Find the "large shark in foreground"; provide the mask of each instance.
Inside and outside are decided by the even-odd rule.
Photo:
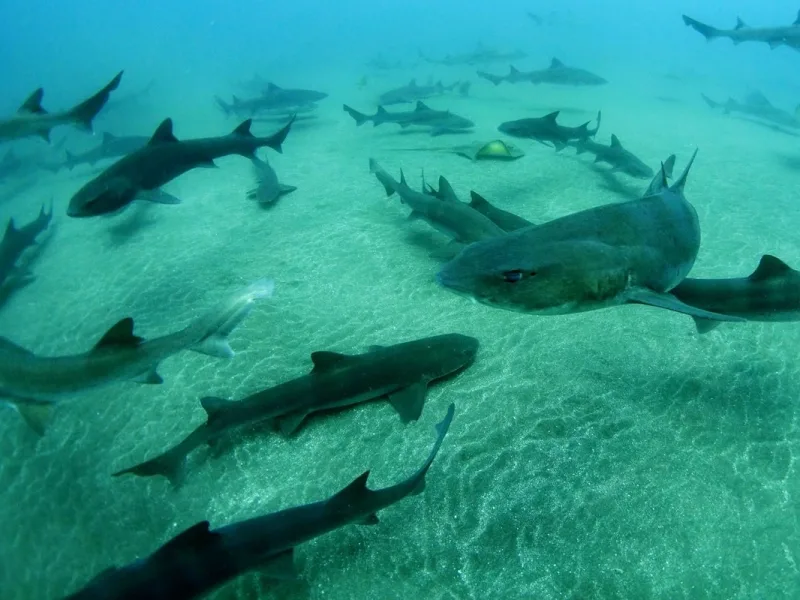
[[[468,246],[453,260],[441,269],[437,277],[443,286],[494,307],[535,314],[566,314],[631,303],[644,304],[710,319],[738,321],[744,320],[688,306],[669,293],[688,273],[694,264],[700,244],[700,228],[695,210],[684,197],[684,187],[694,156],[680,178],[669,187],[663,168],[641,199],[594,208]]]
[[[307,375],[255,393],[242,400],[233,402],[217,398],[202,398],[201,403],[207,414],[207,420],[176,445],[151,460],[113,474],[117,476],[129,473],[141,476],[162,475],[176,485],[182,481],[186,456],[196,448],[245,426],[274,421],[285,436],[294,433],[312,413],[356,404],[386,397],[404,422],[416,420],[421,414],[430,382],[462,370],[474,361],[480,343],[474,338],[457,334],[447,334],[402,343],[387,347],[373,346],[367,354],[347,355],[331,352],[312,352],[313,370]]]
[[[800,320],[800,273],[776,257],[769,255],[764,255],[753,273],[744,278],[710,279],[686,278],[671,291],[673,295],[686,304],[717,313],[742,317],[753,321],[784,322]],[[705,333],[718,325],[719,321],[694,317],[698,332]]]
[[[148,340],[135,335],[133,318],[124,318],[111,327],[89,351],[80,354],[63,356],[40,356],[0,336],[0,398],[14,404],[29,425],[40,434],[43,430],[43,418],[41,407],[91,389],[127,380],[150,384],[159,384],[163,381],[157,372],[158,365],[169,357],[184,350],[191,350],[215,357],[226,358],[234,356],[226,338],[251,310],[255,300],[272,295],[273,283],[267,280],[261,280],[231,295],[224,303],[179,331]]]
[[[424,489],[426,475],[432,464],[450,427],[455,409],[451,403],[443,421],[436,426],[437,440],[424,464],[407,479],[386,488],[371,490],[366,486],[370,472],[366,471],[341,490],[328,499],[275,512],[211,530],[209,521],[201,521],[169,541],[150,555],[122,567],[111,567],[103,571],[81,590],[70,596],[66,600],[132,599],[165,600],[188,600],[204,596],[227,581],[247,572],[257,569],[276,578],[285,579],[296,576],[293,559],[294,549],[297,545],[350,524],[375,525],[379,523],[378,512]]]
[[[737,17],[737,23],[734,29],[720,29],[703,23],[685,15],[682,16],[684,23],[704,36],[708,41],[718,38],[729,38],[735,45],[744,42],[759,42],[768,44],[772,49],[784,45],[800,51],[800,11],[798,11],[797,19],[791,25],[759,28],[746,25],[741,19]]]
[[[16,115],[6,120],[0,120],[0,140],[18,139],[33,136],[40,136],[49,142],[51,129],[61,125],[75,125],[87,130],[92,131],[92,121],[102,109],[108,100],[111,92],[119,86],[123,73],[120,72],[103,88],[88,99],[65,111],[49,113],[41,105],[44,93],[43,88],[38,89],[32,93],[19,109]]]
[[[251,120],[246,120],[229,134],[217,137],[183,140],[178,140],[172,133],[172,119],[166,119],[159,126],[146,146],[120,159],[82,187],[70,200],[67,214],[72,217],[90,217],[117,212],[139,197],[160,203],[173,204],[180,201],[160,191],[161,186],[192,169],[199,167],[215,167],[214,159],[234,154],[253,159],[256,149],[267,146],[279,152],[292,124],[292,119],[279,131],[267,137],[255,137],[250,131]]]

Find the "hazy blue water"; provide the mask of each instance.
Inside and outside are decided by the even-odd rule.
[[[426,248],[439,240],[422,227],[410,230],[402,208],[386,202],[365,164],[375,155],[392,171],[445,173],[464,199],[469,189],[489,190],[501,205],[536,221],[621,199],[579,161],[529,143],[519,164],[478,169],[455,156],[399,154],[396,147],[450,144],[354,126],[339,106],[345,101],[371,112],[376,94],[414,78],[471,79],[473,96],[440,104],[475,118],[478,139],[496,135],[497,122],[559,108],[576,124],[604,110],[603,142],[615,132],[651,165],[675,150],[681,168],[694,147],[702,148],[687,189],[700,214],[704,237],[697,276],[744,277],[767,251],[800,268],[797,139],[707,111],[699,92],[721,99],[759,90],[790,113],[800,101],[800,51],[719,40],[709,43],[681,22],[682,13],[720,27],[733,27],[737,15],[753,26],[792,23],[799,7],[791,2],[337,2],[299,0],[288,2],[15,2],[0,0],[0,115],[11,114],[34,88],[45,87],[45,108],[65,108],[125,70],[123,85],[111,100],[155,83],[142,104],[98,117],[98,129],[147,136],[164,117],[173,116],[179,137],[224,133],[237,124],[214,109],[212,96],[249,95],[235,86],[257,74],[285,85],[328,91],[319,125],[291,132],[284,155],[268,154],[282,181],[300,188],[267,214],[243,200],[251,184],[247,161],[226,158],[218,171],[193,172],[170,186],[186,202],[180,207],[140,207],[112,220],[73,221],[63,215],[70,195],[91,175],[88,170],[36,177],[30,190],[2,206],[2,216],[25,220],[50,198],[56,203],[56,235],[34,267],[38,279],[0,308],[0,333],[42,354],[70,354],[87,348],[119,317],[132,313],[145,336],[161,334],[183,325],[232,288],[265,275],[276,278],[278,294],[236,331],[232,344],[239,354],[227,363],[180,355],[159,369],[167,382],[157,390],[130,385],[93,393],[62,412],[46,438],[36,443],[9,410],[1,412],[0,599],[49,600],[72,591],[106,566],[135,560],[198,519],[209,518],[217,525],[328,496],[368,467],[382,486],[406,476],[425,455],[446,403],[457,401],[457,418],[423,496],[387,510],[381,528],[342,531],[301,548],[301,584],[277,584],[252,576],[225,588],[218,598],[741,598],[800,597],[800,529],[797,522],[798,324],[727,326],[699,340],[688,318],[635,308],[542,319],[474,306],[435,287]],[[450,330],[480,337],[483,351],[472,370],[431,392],[422,422],[404,429],[386,406],[363,407],[319,422],[292,441],[254,434],[217,461],[198,461],[187,489],[173,493],[162,481],[112,480],[108,474],[165,448],[203,419],[197,399],[210,393],[233,399],[307,372],[309,351],[325,349],[352,352]],[[487,85],[470,68],[416,64],[418,50],[435,57],[469,52],[480,42],[503,51],[522,49],[530,55],[514,64],[525,70],[545,67],[553,56],[608,77],[608,87],[581,90]],[[410,65],[396,72],[374,72],[364,64],[378,55]],[[68,147],[88,148],[98,139],[62,128]],[[45,152],[41,139],[15,145],[24,152]],[[540,27],[524,16],[528,10],[546,19]],[[644,187],[623,178],[623,194]],[[505,74],[503,62],[480,68]]]

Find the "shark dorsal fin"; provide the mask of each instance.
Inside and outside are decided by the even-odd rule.
[[[668,188],[669,186],[667,179],[666,167],[664,162],[662,162],[658,171],[646,190],[643,197],[647,197],[656,195],[664,189]],[[668,158],[666,162],[670,162]]]
[[[404,186],[408,187],[407,184],[406,179],[405,179],[403,170],[401,168],[400,173],[400,184]]]
[[[418,100],[416,104],[415,111],[416,112],[424,111],[428,111],[431,110],[425,103],[420,100]]]
[[[544,120],[550,121],[554,123],[556,122],[559,115],[560,111],[555,111],[553,112],[548,114],[541,118]]]
[[[221,398],[211,396],[206,397],[200,399],[201,406],[205,411],[207,415],[207,422],[210,423],[214,421],[227,406],[231,402]]]
[[[468,206],[474,207],[487,205],[488,201],[475,191],[470,191],[471,200]]]
[[[379,105],[377,108],[376,113],[376,114],[381,115],[387,115],[388,113],[384,107]]]
[[[673,178],[673,172],[676,159],[676,154],[671,154],[661,165],[664,172],[666,178]]]
[[[438,183],[439,183],[439,189],[437,195],[440,199],[450,201],[457,201],[457,197],[451,185],[445,177],[440,175]]]
[[[272,82],[268,82],[267,85],[267,91],[270,93],[282,91],[282,88],[281,88]]]
[[[131,317],[126,317],[119,321],[106,332],[95,345],[93,350],[99,350],[111,348],[134,348],[140,345],[145,339],[133,334],[134,322]]]
[[[415,87],[417,86],[415,77],[413,78],[408,82],[407,87]]]
[[[736,25],[734,29],[737,30],[745,28],[749,27],[748,26],[740,17],[737,17],[737,21]]]
[[[751,281],[764,281],[781,276],[793,271],[786,263],[774,256],[770,255],[763,255],[756,269],[748,278]]]
[[[348,361],[351,357],[347,355],[339,353],[327,351],[316,351],[311,354],[311,359],[314,366],[313,371],[318,372],[324,371],[335,368],[342,365]]]
[[[9,220],[6,229],[4,238],[6,238],[10,236],[12,236],[18,232],[18,231],[15,226],[13,218],[9,218]]]
[[[32,93],[19,108],[17,113],[40,114],[46,114],[46,111],[42,108],[41,103],[44,92],[43,88],[39,88]]]
[[[220,537],[218,533],[209,531],[209,521],[202,521],[185,530],[170,540],[155,552],[154,556],[161,556],[175,554],[192,553],[196,553],[199,548],[206,547],[218,543]]]
[[[247,119],[238,126],[233,130],[232,135],[247,137],[254,137],[250,130],[252,119]]]
[[[107,144],[113,142],[116,138],[117,137],[108,132],[104,132],[102,136],[102,144]]]
[[[519,74],[520,72],[519,70],[512,65],[509,66],[510,72],[510,74],[514,75],[515,74]]]
[[[370,471],[366,471],[355,479],[347,486],[338,492],[327,501],[325,509],[333,512],[337,512],[341,510],[354,510],[363,500],[363,498],[369,494],[369,490],[366,486]]]
[[[552,69],[562,68],[566,65],[559,60],[560,59],[553,57],[549,68]]]
[[[619,140],[615,134],[612,134],[611,139],[611,147],[614,148],[622,148],[622,145]]]
[[[178,142],[178,140],[173,133],[173,123],[171,118],[168,118],[162,121],[150,139],[147,145],[152,145],[164,143],[171,143]]]
[[[673,184],[669,189],[675,192],[682,193],[685,186],[688,174],[692,166],[697,154],[698,150],[696,149],[681,175]],[[662,164],[662,173],[663,175],[664,169]]]
[[[798,10],[797,18],[795,20],[792,25],[795,26],[800,26],[800,10]]]

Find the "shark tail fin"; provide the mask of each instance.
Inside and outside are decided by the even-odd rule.
[[[721,321],[708,319],[700,317],[694,316],[691,318],[693,318],[698,334],[704,334],[709,332],[714,329],[721,324]]]
[[[491,82],[496,86],[503,82],[506,79],[502,76],[495,75],[482,71],[477,71],[478,76]]]
[[[699,150],[695,149],[694,153],[679,178],[670,186],[670,190],[675,191],[682,193],[684,189],[688,176],[690,170],[696,157],[698,151]],[[662,174],[664,171],[664,167],[662,164]]]
[[[720,36],[720,31],[716,28],[698,21],[686,15],[681,15],[686,26],[690,26],[701,34],[709,41]]]
[[[592,130],[588,130],[588,126],[587,129],[588,133],[590,137],[594,137],[597,133],[599,130],[601,123],[602,115],[600,110],[599,109],[597,114],[596,121],[596,125],[594,129]]]
[[[244,319],[252,309],[256,300],[273,296],[274,284],[272,280],[262,279],[234,293],[223,303],[213,310],[208,312],[186,328],[182,333],[186,336],[188,348],[200,353],[219,358],[231,358],[234,354],[228,343],[227,337]]]
[[[715,109],[721,106],[723,105],[713,100],[707,96],[705,94],[701,93],[701,97],[710,108]]]
[[[224,112],[226,116],[230,116],[233,106],[226,103],[223,99],[216,95],[214,98],[216,104],[218,108]]]
[[[384,187],[387,197],[392,196],[396,191],[399,183],[381,167],[375,159],[369,158],[369,164],[370,172],[375,175],[378,180]]]
[[[176,488],[180,486],[184,479],[185,474],[186,456],[179,445],[153,458],[129,468],[118,471],[112,474],[113,477],[117,477],[127,474],[132,474],[141,477],[147,477],[160,475],[168,479],[171,484]]]
[[[282,145],[289,133],[294,122],[295,122],[297,116],[295,112],[290,118],[288,122],[279,130],[264,140],[264,144],[279,153],[282,153]]]
[[[74,121],[82,126],[88,131],[93,130],[92,124],[93,120],[106,104],[112,92],[119,86],[124,71],[120,71],[105,87],[89,98],[72,108],[69,112],[70,116]]]
[[[676,158],[676,154],[671,154],[662,164],[662,169],[666,178],[670,179],[673,178],[673,174]]]
[[[355,121],[358,127],[369,121],[372,117],[363,113],[359,112],[345,104],[342,109],[349,114]]]

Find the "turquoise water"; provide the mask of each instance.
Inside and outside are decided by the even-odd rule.
[[[799,266],[797,189],[800,179],[797,137],[707,108],[698,95],[743,97],[755,88],[792,114],[797,100],[796,51],[715,41],[709,45],[680,21],[681,12],[720,26],[731,26],[738,9],[751,25],[791,23],[797,9],[786,4],[703,7],[686,2],[657,10],[627,6],[483,7],[466,16],[462,7],[339,6],[237,7],[208,3],[192,11],[150,3],[123,10],[67,4],[40,9],[4,6],[4,116],[10,115],[34,87],[45,86],[45,108],[69,107],[125,68],[119,98],[155,82],[143,98],[99,115],[94,130],[145,136],[170,115],[178,138],[222,135],[239,124],[215,109],[212,96],[249,95],[236,86],[256,73],[286,86],[326,91],[315,119],[291,130],[282,154],[262,149],[282,182],[299,187],[267,212],[245,197],[252,184],[249,161],[235,156],[218,160],[219,169],[196,169],[164,186],[184,202],[176,207],[136,203],[119,215],[82,221],[65,216],[70,197],[97,172],[86,166],[53,174],[40,169],[0,181],[0,217],[26,223],[52,199],[55,225],[29,264],[36,280],[8,294],[0,308],[0,334],[42,356],[86,352],[117,319],[133,316],[138,334],[150,338],[180,329],[239,287],[268,276],[277,287],[230,336],[236,357],[226,361],[183,351],[160,365],[161,387],[126,382],[81,394],[58,407],[46,434],[39,440],[10,409],[0,413],[0,599],[60,599],[104,569],[143,557],[199,519],[218,526],[330,496],[368,468],[372,487],[388,486],[410,475],[424,461],[449,402],[456,402],[456,417],[422,493],[385,509],[379,527],[348,526],[296,548],[299,581],[278,583],[256,572],[241,577],[213,593],[211,598],[790,598],[800,596],[800,532],[796,502],[800,374],[793,349],[800,341],[796,323],[725,324],[701,337],[688,316],[636,305],[550,318],[509,312],[470,302],[435,284],[439,262],[428,255],[448,240],[422,222],[407,222],[407,209],[386,196],[366,164],[373,156],[393,175],[403,169],[410,183],[445,175],[464,201],[473,188],[498,206],[536,222],[639,196],[648,182],[609,176],[570,149],[558,153],[531,140],[513,140],[527,155],[513,163],[473,163],[444,151],[406,152],[404,148],[436,148],[499,137],[498,123],[561,109],[564,124],[577,125],[604,111],[597,142],[608,143],[612,133],[652,167],[674,152],[680,170],[699,147],[685,192],[700,217],[703,239],[692,277],[745,277],[767,252]],[[360,353],[369,348],[452,331],[474,336],[482,343],[476,363],[455,378],[431,386],[420,422],[403,426],[385,401],[315,418],[288,440],[263,428],[245,432],[217,457],[202,449],[191,456],[186,484],[174,491],[165,480],[109,476],[174,444],[205,419],[198,399],[209,394],[233,400],[308,372],[312,350]],[[393,125],[356,127],[341,104],[373,112],[376,95],[412,79],[472,80],[470,96],[444,95],[428,102],[474,120],[474,133],[458,136],[401,135]],[[417,47],[434,56],[471,51],[479,40],[505,51],[521,48],[530,54],[515,66],[542,69],[553,55],[604,76],[611,83],[595,88],[491,84],[476,77],[474,68],[417,63]],[[69,148],[91,148],[99,137],[62,127],[53,134]],[[23,157],[60,158],[42,140],[8,143]],[[363,66],[378,53],[409,64],[386,73]],[[435,24],[457,13],[466,25],[442,32]],[[526,9],[554,17],[540,26],[524,21]],[[257,123],[253,131],[266,136],[280,125]],[[477,68],[505,74],[503,62]]]

